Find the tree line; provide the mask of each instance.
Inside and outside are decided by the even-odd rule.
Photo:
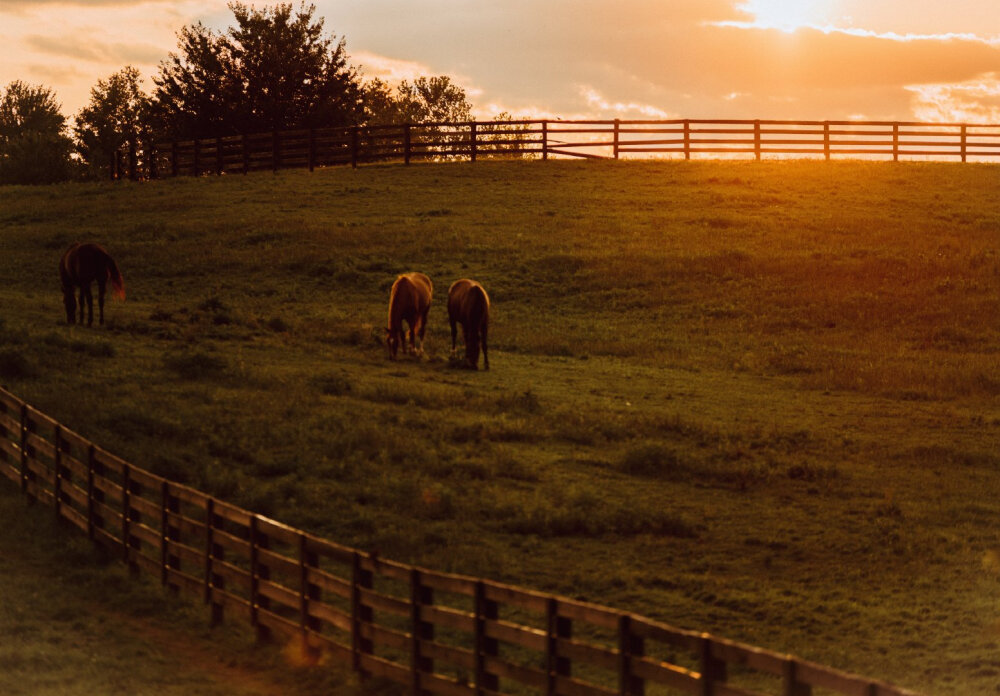
[[[391,85],[379,79],[364,80],[358,68],[350,63],[344,38],[328,33],[314,5],[279,4],[261,9],[235,2],[228,5],[235,22],[222,33],[198,23],[180,29],[177,50],[160,62],[151,93],[144,92],[140,72],[129,65],[99,82],[90,90],[90,102],[69,122],[62,114],[54,93],[48,87],[15,81],[0,92],[0,183],[37,184],[77,178],[106,178],[120,152],[128,151],[140,160],[148,156],[152,141],[186,140],[300,128],[471,121],[471,106],[464,90],[447,76],[427,76]],[[497,121],[511,120],[508,114],[500,114]]]

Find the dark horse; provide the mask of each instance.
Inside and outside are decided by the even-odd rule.
[[[391,289],[388,318],[388,325],[386,329],[386,344],[391,358],[395,359],[400,345],[407,352],[422,353],[428,313],[433,293],[433,285],[430,279],[422,273],[413,272],[398,276]],[[409,324],[409,346],[406,345],[406,337],[403,327],[403,320]],[[418,336],[420,340],[420,348],[415,344]]]
[[[481,344],[484,361],[484,369],[489,370],[487,341],[490,307],[489,297],[484,289],[478,282],[468,279],[460,279],[451,285],[448,296],[448,310],[452,339],[452,353],[456,352],[456,322],[462,325],[468,365],[474,369],[478,369],[478,361]]]
[[[88,327],[93,323],[93,298],[90,284],[96,281],[98,288],[99,323],[103,325],[104,321],[103,313],[106,284],[110,279],[113,289],[113,293],[118,299],[125,300],[124,281],[115,261],[101,246],[91,243],[75,243],[63,254],[59,267],[59,271],[68,323],[73,324],[76,320],[77,303],[74,291],[79,287],[79,323],[83,323],[85,301],[88,312]]]

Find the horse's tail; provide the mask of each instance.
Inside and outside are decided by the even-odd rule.
[[[109,256],[107,257],[108,275],[111,282],[113,290],[113,296],[120,300],[124,301],[126,297],[123,278],[114,259]]]
[[[470,287],[469,291],[470,315],[470,319],[474,320],[477,327],[488,323],[489,318],[490,304],[488,296],[482,286],[477,284]]]

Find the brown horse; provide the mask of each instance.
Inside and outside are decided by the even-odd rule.
[[[433,293],[433,285],[430,279],[422,273],[413,272],[398,276],[391,288],[388,318],[388,326],[386,330],[386,343],[390,358],[395,359],[399,348],[402,344],[404,351],[419,354],[423,352],[423,343],[428,313]],[[409,324],[409,348],[406,344],[406,336],[403,329],[403,320]],[[415,344],[418,336],[420,340],[420,348]]]
[[[124,281],[115,261],[101,246],[91,243],[74,243],[63,255],[59,265],[59,271],[67,319],[67,323],[75,323],[77,303],[74,291],[79,287],[79,323],[83,323],[85,301],[88,312],[88,327],[93,324],[93,298],[91,290],[91,283],[96,281],[98,288],[99,323],[103,325],[104,299],[107,281],[111,281],[114,296],[121,300],[125,300]]]
[[[456,352],[456,322],[462,325],[468,365],[477,370],[481,344],[484,361],[484,369],[489,370],[487,339],[490,309],[489,297],[484,289],[478,282],[468,279],[460,279],[451,285],[448,296],[448,310],[452,339],[452,354]]]

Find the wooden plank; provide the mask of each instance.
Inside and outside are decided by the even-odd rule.
[[[711,687],[713,696],[767,696],[760,692],[754,691],[750,689],[724,683],[714,682]]]
[[[351,598],[351,583],[348,581],[319,569],[307,567],[306,574],[306,582],[314,585],[324,592],[330,592],[337,596],[347,599]]]
[[[551,147],[547,147],[547,152],[550,154],[564,155],[565,156],[591,159],[609,159],[606,157],[587,153],[566,151]]]
[[[88,503],[88,496],[86,491],[81,489],[76,484],[69,480],[63,479],[60,488],[61,493],[71,501],[82,507],[86,507]]]
[[[167,582],[178,586],[188,594],[199,596],[204,595],[204,579],[198,578],[174,568],[168,567],[166,571]]]
[[[107,452],[99,447],[95,447],[94,454],[95,463],[99,464],[114,473],[121,474],[128,463],[118,457]]]
[[[130,547],[127,554],[129,563],[134,565],[143,571],[157,576],[161,573],[162,569],[158,560],[154,560],[143,554],[138,550]]]
[[[483,663],[485,671],[500,678],[511,679],[520,683],[544,691],[548,688],[548,676],[540,670],[510,663],[494,656],[484,656]]]
[[[249,527],[252,513],[223,501],[217,500],[214,507],[215,514],[227,521],[231,522],[240,526]]]
[[[27,420],[30,430],[32,425],[50,432],[54,431],[55,427],[60,426],[60,423],[46,414],[29,405],[27,409]]]
[[[30,481],[30,480],[26,482],[25,487],[26,492],[31,496],[35,498],[41,503],[45,505],[52,505],[53,501],[53,493],[48,489],[42,487],[38,482]]]
[[[120,485],[106,478],[94,475],[94,489],[105,496],[105,500],[110,503],[120,504],[122,499],[122,490]]]
[[[429,588],[446,592],[474,597],[478,579],[466,576],[437,572],[419,567],[422,584]]]
[[[607,607],[565,598],[558,598],[557,611],[559,616],[578,621],[582,621],[599,627],[617,630],[622,613]]]
[[[134,493],[129,496],[129,503],[130,509],[143,515],[159,520],[162,513],[162,508],[160,502],[152,502]]]
[[[103,520],[105,527],[113,527],[116,532],[121,529],[121,511],[119,507],[111,507],[95,499],[92,503],[95,516]]]
[[[640,616],[631,615],[631,631],[638,637],[660,642],[689,651],[692,655],[697,653],[700,648],[701,635],[697,633],[680,629]]]
[[[60,459],[61,466],[72,475],[78,476],[85,480],[89,473],[89,466],[85,463],[80,461],[68,453],[62,452]]]
[[[168,554],[178,556],[183,561],[187,561],[203,569],[205,558],[205,552],[201,549],[196,549],[190,546],[174,540],[166,539],[166,546]]]
[[[5,438],[0,438],[0,450],[7,453],[8,456],[15,460],[19,460],[21,455],[19,445]]]
[[[250,543],[233,535],[213,527],[212,535],[213,543],[222,547],[226,550],[236,552],[245,558],[249,557],[250,549]]]
[[[312,600],[310,600],[307,611],[309,616],[321,620],[338,629],[346,632],[350,632],[352,628],[352,620],[350,614],[325,604]]]
[[[796,665],[796,677],[799,682],[815,687],[830,689],[846,696],[870,696],[873,682],[865,679],[830,668],[813,663],[801,661]]]
[[[71,507],[66,506],[62,506],[59,511],[59,514],[68,521],[85,533],[88,531],[88,526],[86,516]]]
[[[217,604],[222,605],[224,609],[232,609],[237,613],[241,615],[249,610],[249,601],[232,593],[214,586],[210,588],[209,597],[211,602]]]
[[[471,633],[475,631],[476,623],[476,618],[474,614],[445,607],[429,605],[423,605],[419,607],[420,619],[434,625],[463,631]]]
[[[645,657],[641,658],[633,657],[630,662],[631,666],[631,672],[635,677],[660,684],[691,694],[701,694],[701,688],[700,673],[678,666]]]
[[[129,535],[138,539],[156,549],[159,549],[162,542],[162,536],[159,530],[155,530],[140,522],[132,520],[129,525]]]
[[[181,534],[191,536],[204,537],[205,533],[205,523],[168,510],[167,513],[167,522],[168,526],[176,528]]]
[[[360,587],[359,592],[360,600],[363,605],[377,611],[383,611],[397,615],[404,616],[409,616],[412,610],[411,603],[407,600],[376,592],[376,591]]]
[[[29,431],[26,433],[25,442],[30,454],[33,449],[36,454],[40,454],[51,460],[55,458],[56,449],[54,445],[40,435]]]
[[[19,399],[14,395],[5,389],[0,388],[0,404],[12,411],[19,411],[20,409],[25,403]]]
[[[388,679],[395,682],[408,685],[411,683],[411,672],[409,668],[401,666],[388,660],[369,654],[362,653],[357,656],[359,668],[372,675]]]
[[[290,558],[269,549],[258,547],[256,551],[259,565],[267,566],[272,572],[280,572],[297,576],[300,572],[300,565],[298,560]]]
[[[411,645],[411,638],[410,634],[383,627],[376,624],[368,623],[362,623],[360,626],[360,633],[362,637],[373,642],[392,647],[403,649],[409,649]]]
[[[232,581],[239,583],[241,589],[249,591],[251,581],[249,571],[238,567],[224,561],[217,559],[213,559],[212,564],[212,572],[225,580],[227,584]]]
[[[782,676],[788,655],[781,655],[773,652],[723,639],[711,637],[711,655],[729,664],[740,665],[777,676]]]
[[[554,682],[555,692],[558,696],[619,696],[617,690],[611,690],[606,688],[591,684],[587,682],[567,676],[555,675],[553,678]]]
[[[549,595],[539,592],[527,590],[517,587],[484,581],[483,590],[485,599],[496,602],[516,606],[543,614],[547,611]]]
[[[0,474],[4,475],[12,481],[20,483],[21,477],[19,467],[9,464],[4,463],[0,460]]]
[[[485,620],[483,624],[484,635],[487,637],[541,652],[546,651],[547,637],[545,632],[537,629],[525,627],[505,621],[495,620]]]
[[[475,669],[476,659],[475,653],[471,650],[454,646],[445,645],[431,641],[421,640],[419,643],[421,656],[434,660],[444,661],[450,664],[462,667],[471,671]]]
[[[129,475],[131,481],[145,488],[158,491],[160,490],[165,480],[164,478],[151,473],[145,470],[134,466],[130,466]]]
[[[465,683],[456,682],[454,679],[435,674],[422,673],[418,673],[417,688],[444,696],[476,696],[477,690],[473,687]]]
[[[257,527],[258,533],[266,536],[273,540],[298,548],[300,531],[266,517],[258,516]]]
[[[287,607],[299,610],[301,599],[299,592],[289,589],[278,583],[262,578],[258,580],[258,594],[269,599],[279,603]]]
[[[561,657],[610,670],[617,670],[619,666],[619,655],[618,650],[598,646],[584,642],[566,638],[555,638],[557,654]]]
[[[297,622],[286,618],[265,609],[258,607],[256,615],[258,623],[270,629],[287,637],[297,637],[301,635],[301,628]]]

